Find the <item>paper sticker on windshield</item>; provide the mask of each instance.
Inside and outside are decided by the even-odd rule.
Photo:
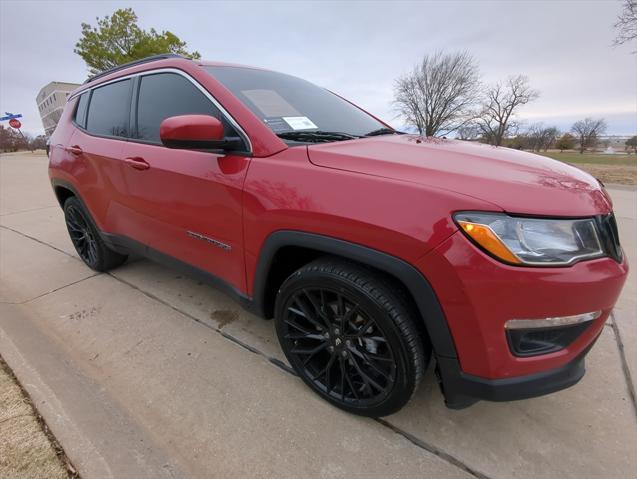
[[[280,133],[290,131],[290,126],[280,117],[276,117],[274,118],[266,118],[262,121],[275,133]]]
[[[308,118],[303,116],[298,116],[296,117],[283,117],[283,120],[294,130],[300,130],[315,129],[319,128]]]

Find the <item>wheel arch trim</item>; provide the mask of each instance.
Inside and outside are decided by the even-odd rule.
[[[79,192],[77,187],[68,181],[63,179],[52,177],[51,182],[56,198],[62,209],[64,208],[64,204],[61,202],[57,192],[57,188],[63,188],[69,190],[78,200],[82,206],[85,211],[89,214],[90,218],[89,218],[100,234],[102,233],[102,226]]]
[[[77,190],[72,184],[67,181],[57,178],[51,178],[51,183],[57,200],[61,207],[65,206],[58,195],[58,188],[62,188],[70,191],[74,196],[78,198],[78,200],[82,202],[83,206],[86,207],[80,195]]]
[[[253,284],[253,298],[255,309],[261,316],[265,316],[265,307],[268,275],[277,252],[282,248],[291,246],[307,248],[347,258],[388,273],[398,279],[407,288],[417,307],[430,339],[436,356],[457,358],[455,346],[442,309],[435,293],[429,282],[416,268],[405,261],[389,254],[354,243],[323,235],[292,230],[279,230],[270,234],[264,242],[259,253]]]

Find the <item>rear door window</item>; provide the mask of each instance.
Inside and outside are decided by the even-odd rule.
[[[199,114],[212,116],[218,118],[224,126],[225,136],[238,136],[235,130],[224,117],[219,110],[192,82],[177,73],[156,73],[141,77],[138,96],[137,109],[137,129],[134,137],[140,140],[155,143],[161,143],[159,132],[161,122],[165,119],[174,116],[190,114]]]
[[[86,121],[86,115],[88,103],[90,92],[85,93],[81,94],[78,100],[74,118],[75,123],[81,127],[85,129]]]
[[[100,87],[94,89],[91,97],[86,124],[86,128],[89,133],[101,136],[118,137],[127,137],[129,134],[129,126],[131,91],[131,80],[127,79]]]

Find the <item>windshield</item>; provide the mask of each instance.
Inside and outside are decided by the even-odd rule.
[[[275,72],[242,67],[218,66],[206,66],[205,69],[227,88],[275,133],[285,140],[310,142],[317,138],[321,141],[335,141],[355,138],[382,130],[386,130],[386,126],[368,114],[327,90],[304,80],[288,75]]]

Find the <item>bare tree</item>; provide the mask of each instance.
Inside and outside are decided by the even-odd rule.
[[[542,141],[544,132],[544,127],[542,123],[537,123],[531,125],[523,136],[525,140],[524,143],[525,148],[534,151],[540,151],[542,145]]]
[[[619,45],[631,42],[637,38],[637,0],[624,0],[624,3],[622,11],[618,17],[614,26],[618,31],[617,36],[614,42],[615,45]],[[636,49],[633,53],[637,53]]]
[[[585,118],[584,120],[580,120],[573,124],[571,131],[578,137],[580,154],[582,154],[587,148],[596,146],[600,135],[604,133],[607,127],[605,119],[599,119]]]
[[[538,123],[531,126],[526,133],[527,143],[528,148],[534,151],[546,151],[554,145],[560,133],[556,127],[545,127],[542,123]]]
[[[456,137],[461,140],[473,140],[478,139],[481,133],[480,129],[478,127],[474,122],[470,122],[458,128],[456,132]]]
[[[34,150],[39,149],[44,150],[46,147],[46,143],[47,139],[45,135],[38,135],[30,141],[30,146],[31,150]]]
[[[492,86],[486,91],[481,110],[476,122],[481,130],[485,140],[494,145],[500,146],[504,137],[517,127],[515,120],[515,115],[520,106],[524,105],[534,100],[539,96],[539,92],[530,87],[528,78],[523,75],[510,76],[505,82],[500,82]]]
[[[471,119],[471,111],[477,101],[479,84],[479,73],[476,61],[466,52],[448,54],[438,52],[432,55],[426,55],[411,73],[405,75],[396,80],[394,90],[394,104],[398,112],[404,117],[408,124],[417,128],[420,134],[431,136],[446,134],[456,130]]]
[[[525,131],[510,139],[502,142],[508,146],[508,147],[518,149],[524,149],[538,152],[542,150],[545,151],[554,146],[560,133],[557,127],[547,127],[542,123],[535,123],[526,128]]]
[[[557,127],[548,127],[543,130],[543,135],[542,150],[546,151],[551,148],[554,147],[561,133]]]

